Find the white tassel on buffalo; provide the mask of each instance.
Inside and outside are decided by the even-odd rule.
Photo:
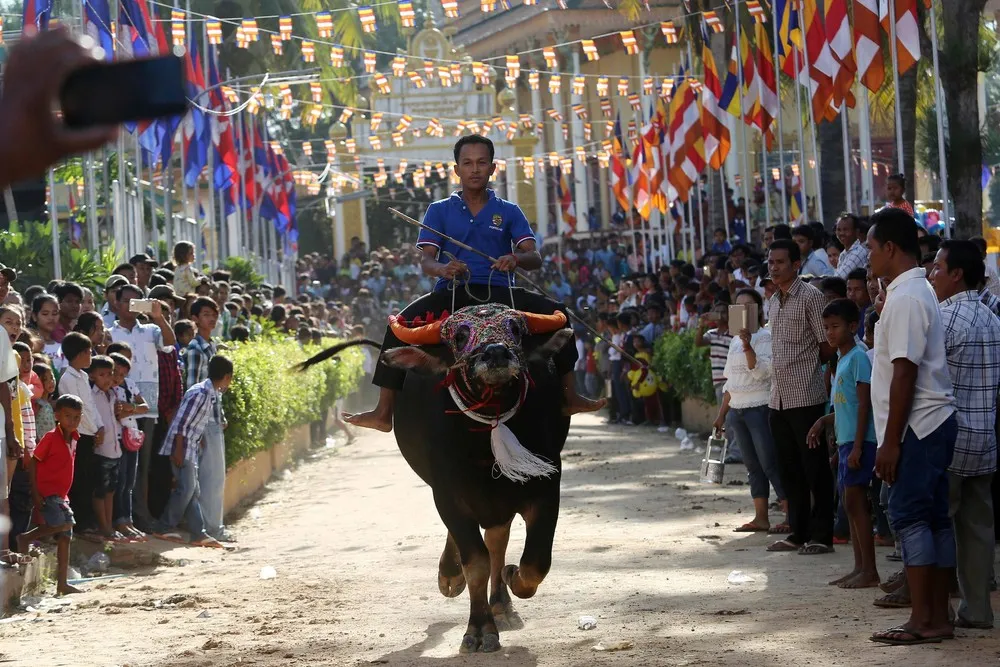
[[[523,483],[534,477],[547,477],[559,471],[552,463],[538,457],[520,443],[515,434],[505,424],[518,410],[523,402],[519,401],[513,408],[497,418],[487,418],[470,410],[453,386],[448,389],[457,407],[468,417],[480,423],[489,424],[492,428],[490,436],[492,452],[496,461],[495,467],[501,475],[513,481]]]

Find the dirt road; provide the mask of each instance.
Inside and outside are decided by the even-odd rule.
[[[830,557],[764,553],[765,536],[732,533],[732,528],[750,518],[747,486],[708,487],[697,482],[698,455],[678,452],[677,441],[645,428],[604,427],[596,417],[576,418],[565,452],[563,504],[551,573],[533,600],[514,600],[526,627],[503,635],[500,654],[459,656],[457,651],[468,616],[468,595],[448,601],[437,590],[437,561],[446,536],[432,505],[430,492],[406,466],[390,436],[366,433],[353,445],[302,464],[233,525],[242,545],[235,554],[186,548],[166,553],[187,563],[93,586],[62,612],[0,626],[0,658],[13,665],[143,665],[192,667],[196,665],[503,665],[511,667],[606,665],[888,665],[904,659],[908,665],[979,665],[996,662],[1000,644],[993,632],[959,631],[959,640],[914,649],[879,647],[866,640],[871,631],[904,620],[906,611],[883,611],[872,606],[873,591],[842,591],[825,583],[848,568],[849,546]],[[523,540],[523,526],[515,522],[508,559],[516,562]],[[597,628],[586,632],[576,627],[581,614],[597,617]],[[733,569],[753,579],[738,585],[726,582]],[[629,641],[633,648],[616,652],[595,651],[594,646],[612,647]],[[893,571],[882,549],[878,560],[884,577]],[[261,580],[261,568],[274,567],[277,577]],[[730,467],[728,478],[741,478],[742,467]]]

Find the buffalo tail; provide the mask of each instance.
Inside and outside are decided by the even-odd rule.
[[[380,350],[382,346],[378,343],[369,339],[358,339],[348,341],[331,347],[324,350],[294,367],[294,370],[301,372],[336,355],[349,348],[361,345],[368,345]]]

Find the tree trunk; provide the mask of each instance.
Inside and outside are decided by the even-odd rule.
[[[841,211],[849,210],[846,206],[846,187],[844,171],[843,140],[842,130],[843,114],[839,114],[832,122],[823,121],[817,128],[817,139],[820,156],[820,178],[825,219],[821,221],[830,229]]]
[[[903,172],[908,182],[908,198],[915,199],[913,190],[916,179],[916,153],[917,119],[916,109],[917,101],[917,76],[919,67],[915,65],[908,71],[899,77],[900,88],[897,94],[897,101],[901,109],[903,148],[904,157],[903,162]],[[893,174],[898,167],[898,155],[893,162]]]
[[[947,11],[942,12],[943,36],[940,60],[941,78],[948,121],[949,136],[947,162],[949,192],[954,203],[955,237],[965,239],[982,234],[982,186],[981,182],[982,154],[978,101],[979,27],[985,0],[951,0]]]

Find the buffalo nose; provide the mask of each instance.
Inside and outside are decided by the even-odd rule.
[[[489,344],[484,351],[484,357],[489,363],[499,364],[508,362],[511,358],[510,352],[506,346],[501,344]]]

